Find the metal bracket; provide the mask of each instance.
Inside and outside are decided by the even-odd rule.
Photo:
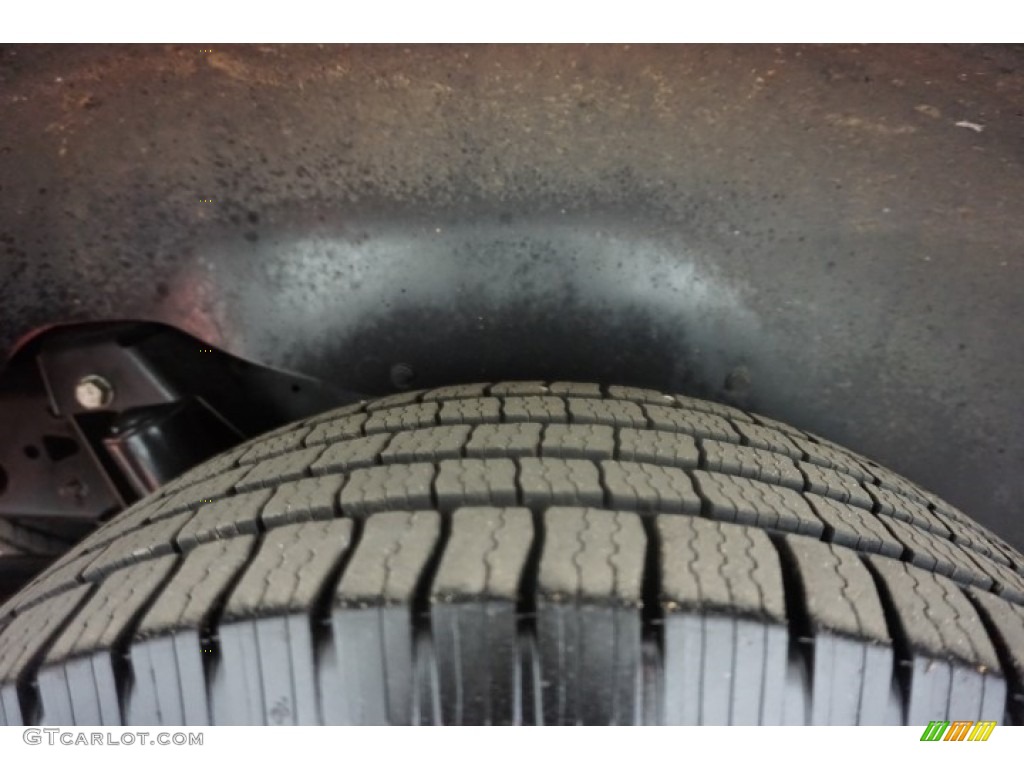
[[[256,365],[227,354],[169,326],[152,323],[111,323],[53,327],[37,336],[17,351],[0,375],[0,518],[52,518],[53,525],[81,528],[82,523],[97,523],[194,465],[242,441],[289,422],[357,400],[360,395],[330,387],[312,378]]]

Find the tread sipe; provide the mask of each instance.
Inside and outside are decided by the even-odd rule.
[[[1024,557],[952,506],[871,461],[798,429],[729,406],[637,388],[567,383],[515,382],[447,387],[358,403],[299,422],[239,446],[174,480],[79,543],[0,608],[0,723],[103,725],[298,724],[920,724],[933,720],[1024,722]]]

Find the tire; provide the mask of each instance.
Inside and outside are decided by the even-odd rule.
[[[635,388],[522,382],[450,387],[389,397],[335,410],[253,440],[196,468],[135,505],[79,544],[0,609],[0,722],[11,724],[198,724],[437,723],[924,724],[931,720],[1023,721],[1024,711],[1024,557],[961,512],[888,470],[812,434],[727,406]]]
[[[41,570],[57,556],[67,551],[71,545],[65,540],[12,520],[0,518],[0,602],[10,598],[28,578]]]

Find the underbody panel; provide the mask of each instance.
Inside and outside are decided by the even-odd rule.
[[[793,423],[866,454],[952,501],[1019,548],[1023,547],[1024,383],[1024,142],[1024,72],[1020,47],[394,47],[214,46],[209,54],[194,46],[19,46],[0,49],[0,348],[8,350],[34,329],[55,323],[133,319],[168,323],[232,354],[368,394],[462,382],[510,379],[566,379],[647,386],[722,400]]]

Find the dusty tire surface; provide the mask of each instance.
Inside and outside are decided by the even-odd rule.
[[[37,522],[34,527],[12,520],[0,518],[0,603],[10,598],[20,585],[58,556],[66,552],[72,545],[63,538],[45,532],[46,522]]]
[[[635,388],[553,382],[512,382],[446,387],[358,403],[279,429],[214,458],[142,500],[76,546],[0,608],[0,722],[11,724],[239,724],[438,723],[921,724],[933,720],[1024,721],[1024,557],[962,512],[868,459],[801,430],[724,405]]]

